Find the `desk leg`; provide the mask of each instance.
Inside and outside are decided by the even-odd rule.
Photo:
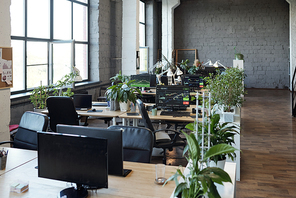
[[[115,127],[116,123],[116,117],[113,117],[112,122],[113,120],[113,124]]]
[[[133,119],[133,126],[136,127],[138,126],[138,119]]]
[[[124,118],[122,118],[122,125],[125,126],[126,126],[126,119]]]

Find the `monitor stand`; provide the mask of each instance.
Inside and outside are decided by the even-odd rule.
[[[61,198],[86,198],[88,196],[88,192],[85,188],[78,184],[77,183],[77,188],[73,187],[67,188],[61,191],[60,192],[60,193],[58,197]]]

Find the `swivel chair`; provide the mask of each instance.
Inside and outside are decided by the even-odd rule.
[[[155,130],[150,119],[143,103],[140,99],[136,100],[144,124],[146,128],[150,129],[154,134],[154,147],[157,148],[162,148],[163,150],[163,163],[166,164],[166,149],[170,150],[171,151],[174,147],[181,146],[185,146],[186,144],[185,140],[180,137],[181,132],[175,130],[169,129],[165,129]],[[167,133],[170,132],[170,134]]]
[[[22,115],[20,123],[16,133],[15,132],[14,141],[10,141],[0,142],[0,146],[2,144],[10,143],[12,144],[14,148],[19,148],[31,150],[37,150],[37,131],[47,131],[48,123],[48,118],[46,115],[39,113],[28,111]]]
[[[52,96],[47,99],[47,105],[49,114],[48,114],[50,125],[50,130],[56,132],[56,125],[59,124],[75,125],[79,125],[79,119],[82,119],[78,115],[75,108],[73,100],[69,97],[57,96]],[[86,127],[87,123],[87,120],[87,116],[84,124]]]

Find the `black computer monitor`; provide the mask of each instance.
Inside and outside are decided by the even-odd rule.
[[[65,189],[60,192],[60,197],[68,196],[66,197],[87,197],[87,189],[108,188],[108,159],[107,146],[108,140],[106,139],[72,135],[61,134],[48,132],[38,132],[37,136],[38,140],[38,177],[76,183],[76,188],[73,187]]]
[[[74,105],[77,111],[78,110],[87,110],[92,108],[92,95],[84,94],[74,94],[73,97]]]
[[[161,108],[171,110],[183,110],[190,106],[190,89],[188,86],[180,85],[157,85],[156,90],[156,104],[158,108]]]
[[[131,76],[131,80],[135,80],[131,85],[131,86],[138,87],[156,87],[156,75],[154,74],[142,73],[144,74],[132,75]]]
[[[135,80],[134,81],[131,85],[131,86],[136,87],[150,87],[150,75],[148,74],[140,74],[142,75],[138,74],[140,75],[131,75],[131,80]]]
[[[94,127],[75,126],[71,125],[66,125],[58,124],[56,128],[58,133],[74,134],[78,135],[82,135],[90,137],[105,138],[108,140],[108,174],[122,176],[126,176],[131,170],[123,168],[123,157],[122,136],[122,131],[120,130],[107,129]]]
[[[183,81],[183,85],[188,86],[189,86],[191,90],[199,90],[203,88],[204,86],[204,79],[202,75],[196,75],[186,74],[185,76],[184,74]]]

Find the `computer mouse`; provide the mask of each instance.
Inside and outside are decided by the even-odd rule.
[[[96,109],[92,109],[93,112],[96,112]]]

